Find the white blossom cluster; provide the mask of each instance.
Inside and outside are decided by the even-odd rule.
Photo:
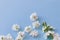
[[[38,21],[38,17],[36,13],[32,13],[30,16],[30,20],[32,21],[32,26],[29,25],[28,27],[27,25],[23,31],[20,31],[19,32],[20,26],[18,24],[14,24],[12,27],[12,30],[17,31],[19,31],[17,34],[18,35],[15,40],[23,40],[26,35],[25,36],[25,32],[28,33],[29,33],[29,35],[33,37],[37,37],[39,33],[38,32],[37,30],[31,30],[34,28],[39,28],[40,26],[40,22]]]
[[[44,34],[45,39],[48,39],[49,38],[53,40],[60,40],[60,35],[54,32],[55,27],[54,29],[52,26],[48,25],[45,23],[43,23],[44,28],[43,26],[42,31],[45,32],[45,36]]]
[[[52,31],[49,31],[45,33],[45,37],[47,40],[47,36],[51,35],[50,34],[50,32],[53,36],[53,40],[60,40],[60,35],[59,34]]]
[[[31,14],[30,17],[31,22],[32,20],[32,25],[26,26],[23,31],[18,31],[21,29],[20,25],[16,24],[15,23],[12,27],[12,30],[19,32],[17,33],[17,37],[15,39],[9,34],[5,36],[6,35],[0,35],[0,40],[24,40],[25,36],[26,37],[25,33],[29,33],[29,35],[33,37],[37,37],[39,34],[40,33],[36,30],[35,29],[40,27],[41,24],[40,23],[38,19],[38,17],[36,13],[35,12]],[[43,23],[44,27],[42,29],[43,32],[45,32],[45,35],[44,35],[47,40],[48,35],[49,37],[50,35],[53,39],[54,40],[60,40],[60,35],[54,32],[55,31],[50,31],[54,29],[51,25],[51,27],[47,27],[47,26],[46,22],[44,25]],[[34,30],[33,31],[33,29],[34,29]],[[48,32],[48,30],[49,30],[49,31]]]
[[[8,35],[4,36],[6,35],[0,35],[0,40],[14,40],[12,36],[9,34]]]

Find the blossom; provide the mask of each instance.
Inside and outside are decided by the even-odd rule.
[[[50,36],[52,39],[53,37],[54,32],[53,31],[49,31],[47,32],[46,32],[44,36],[45,36],[45,40],[46,39]]]
[[[37,37],[38,35],[38,31],[34,30],[32,31],[31,31],[30,35],[34,37]]]
[[[47,36],[51,33],[51,34],[55,34],[54,33],[53,31],[49,31],[44,34]]]
[[[18,35],[15,40],[23,40],[24,36],[25,38],[25,33],[21,31],[17,33],[19,34]]]
[[[53,40],[60,40],[60,35],[58,33],[54,33],[53,36],[54,36]]]
[[[25,33],[21,31],[19,33],[18,31],[18,35],[22,37],[25,37]]]
[[[18,24],[14,24],[12,27],[12,30],[17,31],[19,31],[20,27]]]
[[[18,35],[15,40],[23,40],[23,37],[22,37]]]
[[[28,33],[31,32],[32,28],[31,30],[31,26],[26,26],[24,31]]]
[[[39,18],[38,17],[36,13],[32,13],[30,16],[30,20],[35,21]]]
[[[6,36],[2,35],[0,35],[0,40],[7,40]]]
[[[34,29],[35,28],[39,28],[40,24],[39,21],[36,21],[32,23]]]
[[[12,36],[10,35],[12,34],[9,34],[6,36],[7,40],[14,40]]]

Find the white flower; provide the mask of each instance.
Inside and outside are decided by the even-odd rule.
[[[32,28],[31,30],[31,26],[26,26],[24,31],[28,33],[31,32]]]
[[[2,35],[0,36],[0,40],[7,40],[6,36]]]
[[[40,24],[39,21],[36,21],[32,23],[34,29],[35,28],[39,28]]]
[[[38,35],[38,31],[34,30],[32,31],[31,31],[30,35],[33,37],[37,37]]]
[[[17,31],[19,31],[20,27],[18,24],[14,24],[12,27],[12,30]]]
[[[18,35],[24,38],[25,37],[25,33],[20,31],[19,33],[18,31]]]
[[[49,31],[47,32],[46,32],[44,36],[45,36],[45,39],[47,39],[47,38],[51,33],[53,36],[54,32],[53,31]]]
[[[32,21],[36,21],[38,18],[37,14],[36,13],[32,13],[30,16],[30,18]]]
[[[12,34],[9,34],[5,37],[7,37],[7,40],[14,40],[12,36],[10,35]]]
[[[15,40],[23,40],[23,37],[22,37],[18,35]]]
[[[49,31],[44,34],[47,36],[51,34],[49,33],[54,34],[54,32],[53,31]]]
[[[18,31],[18,35],[15,40],[23,40],[24,36],[25,38],[25,33],[20,31],[19,33]]]
[[[56,33],[53,34],[54,38],[53,40],[60,40],[60,35]]]

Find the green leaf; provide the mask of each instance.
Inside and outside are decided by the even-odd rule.
[[[50,31],[54,31],[54,29],[49,26],[47,27],[49,27],[48,30]]]
[[[47,23],[45,22],[42,23],[43,26],[47,26]]]
[[[45,32],[48,32],[49,31],[49,27],[45,27],[47,28],[43,31]]]

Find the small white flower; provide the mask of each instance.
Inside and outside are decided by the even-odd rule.
[[[53,34],[55,33],[53,31],[49,31],[44,34],[47,36],[51,35],[50,34],[50,33]]]
[[[32,28],[31,30],[31,26],[26,26],[24,31],[28,33],[31,32]]]
[[[14,24],[12,27],[12,30],[17,31],[19,31],[20,27],[18,24]]]
[[[23,40],[23,37],[19,36],[17,36],[15,40]]]
[[[37,14],[36,13],[32,13],[30,16],[30,18],[32,21],[36,21],[38,18]]]
[[[19,33],[18,31],[18,35],[22,37],[25,37],[25,33],[20,31]]]
[[[7,40],[14,40],[12,36],[10,35],[12,34],[9,34],[5,37],[7,37]]]
[[[39,21],[36,21],[32,23],[34,29],[35,28],[39,28],[40,24]]]
[[[53,40],[60,40],[60,35],[57,33],[55,33],[53,34],[54,38]]]
[[[33,37],[37,37],[38,35],[38,31],[34,30],[32,31],[31,31],[30,35]]]
[[[0,36],[0,40],[7,40],[6,36],[2,35]]]
[[[51,33],[53,36],[54,32],[53,31],[49,31],[47,32],[46,32],[44,36],[45,38],[46,40],[47,38]]]

